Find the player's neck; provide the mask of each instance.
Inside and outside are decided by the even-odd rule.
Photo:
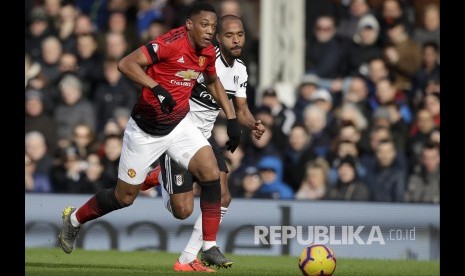
[[[235,58],[229,56],[224,53],[220,50],[220,53],[225,62],[227,63],[229,67],[232,67],[234,65],[235,59]]]
[[[187,35],[190,46],[195,50],[193,51],[200,52],[202,51],[202,48],[196,46],[196,43],[195,43],[193,38],[190,35],[188,31],[187,34]]]

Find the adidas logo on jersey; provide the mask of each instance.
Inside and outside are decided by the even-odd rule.
[[[164,96],[160,95],[158,95],[158,98],[160,102],[164,102],[162,101],[166,98]]]
[[[177,61],[177,62],[182,63],[184,63],[184,59],[182,55]]]

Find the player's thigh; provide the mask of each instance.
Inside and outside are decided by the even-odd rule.
[[[130,118],[124,133],[123,142],[118,171],[118,178],[124,182],[131,185],[139,185],[144,181],[151,164],[161,156],[167,149],[170,144],[170,140],[172,139],[171,134],[164,136],[158,137],[147,134],[140,129],[132,118]]]

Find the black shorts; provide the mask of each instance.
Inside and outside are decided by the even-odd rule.
[[[164,187],[166,191],[170,194],[175,194],[187,192],[191,191],[193,188],[193,183],[195,179],[189,171],[170,158],[167,154],[163,154],[160,158],[160,162],[163,182]],[[228,173],[228,169],[222,151],[218,146],[212,135],[208,140],[211,145],[216,158],[219,169],[221,171]]]

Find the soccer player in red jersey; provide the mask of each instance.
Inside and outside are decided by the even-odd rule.
[[[100,191],[79,208],[68,206],[63,211],[63,225],[58,237],[62,249],[68,254],[72,252],[76,238],[82,224],[100,217],[108,213],[131,205],[137,196],[151,164],[165,152],[196,177],[201,188],[200,206],[203,215],[202,222],[203,250],[210,250],[218,256],[225,258],[216,245],[216,237],[220,220],[220,206],[221,200],[219,171],[215,156],[210,144],[200,131],[186,115],[189,110],[189,98],[197,78],[202,73],[210,93],[220,105],[228,119],[229,150],[234,151],[240,140],[241,130],[225,91],[217,76],[215,66],[216,54],[211,42],[216,29],[217,17],[214,8],[206,2],[196,2],[189,9],[185,26],[174,29],[137,49],[120,60],[118,65],[119,70],[133,81],[143,86],[141,95],[133,110],[124,133],[123,145],[118,172],[117,188]],[[202,264],[196,259],[191,264],[202,270]],[[205,267],[205,271],[211,270]]]

